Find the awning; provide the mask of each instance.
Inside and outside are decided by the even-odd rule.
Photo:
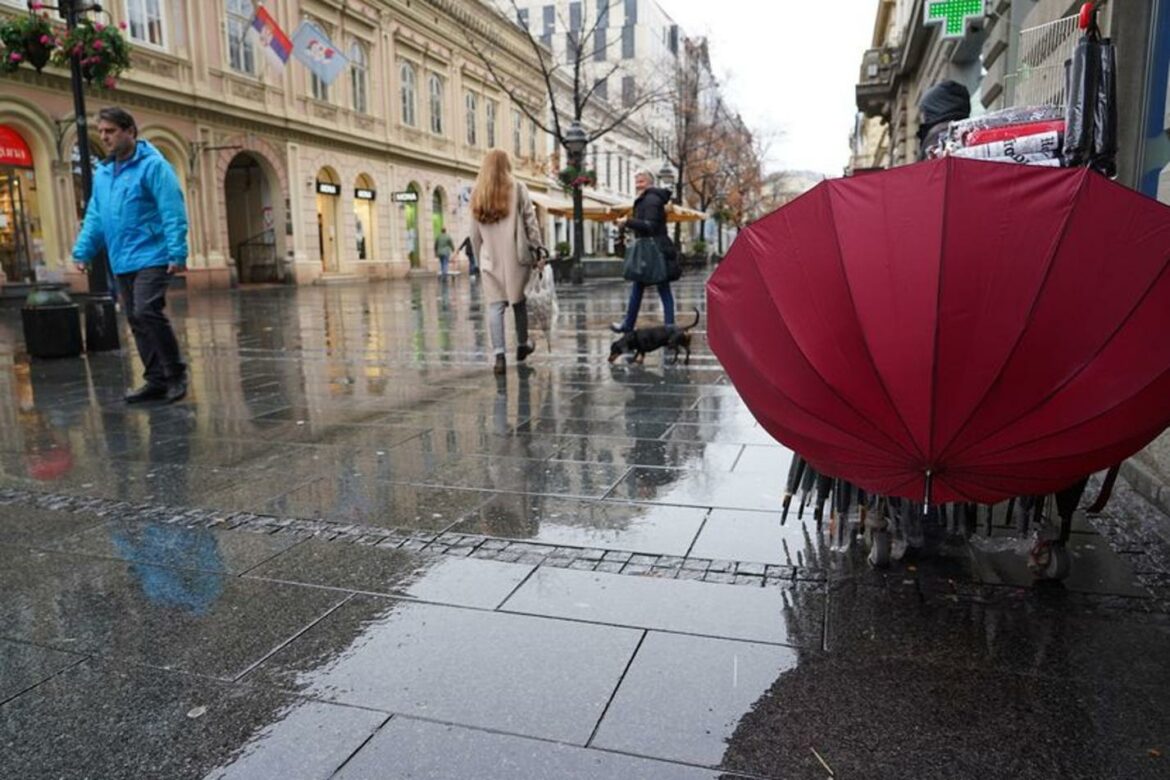
[[[567,209],[571,212],[573,203],[557,193],[530,191],[529,192],[531,200],[535,205],[550,211],[562,209]]]

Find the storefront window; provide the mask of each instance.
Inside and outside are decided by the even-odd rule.
[[[44,257],[43,237],[35,174],[31,150],[23,138],[15,129],[0,124],[0,268],[9,282],[35,282],[38,265],[43,267]]]

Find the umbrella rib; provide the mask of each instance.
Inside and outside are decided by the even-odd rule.
[[[1106,408],[1101,410],[1096,414],[1039,437],[1032,439],[1029,443],[1041,442],[1045,440],[1065,433],[1076,428],[1087,424],[1110,413],[1142,393],[1150,387],[1170,375],[1170,368],[1149,381],[1135,392]],[[1003,447],[996,450],[981,453],[980,457],[988,457],[1011,451],[1012,447]],[[969,451],[969,448],[963,452]],[[1028,459],[1032,461],[1037,459]]]
[[[944,266],[947,253],[945,252],[947,232],[948,210],[951,179],[954,167],[953,158],[947,158],[946,176],[942,204],[942,215],[939,242],[939,264],[934,311],[935,322],[933,339],[931,363],[931,385],[929,394],[930,418],[926,443],[928,450],[933,451],[937,411],[939,340]],[[927,470],[935,468],[938,464],[927,462]]]
[[[1116,338],[1122,332],[1170,269],[1170,254],[1164,259],[1162,268],[1139,297],[1130,310],[1094,353],[1083,361],[1080,366],[1059,385],[1051,390],[1047,395],[1013,418],[986,435],[983,440],[989,439],[1008,427],[1038,410],[1048,403],[1093,364],[1097,358]],[[1112,410],[1133,396],[1127,398],[1098,414],[1073,424],[1035,440],[1039,441],[1088,422]],[[978,444],[974,443],[958,453],[956,457],[969,451]],[[1139,390],[1139,393],[1162,376],[1159,376]],[[1001,449],[989,454],[1006,451]]]
[[[1058,238],[1049,256],[1042,281],[1038,286],[1025,322],[1010,350],[998,370],[994,379],[987,387],[977,404],[973,406],[965,421],[951,437],[946,446],[940,449],[939,462],[950,459],[950,448],[968,427],[1002,381],[1006,368],[1016,353],[1031,322],[1043,293],[1049,281],[1054,263],[1067,237],[1079,196],[1086,185],[1089,171],[1086,167],[1082,172],[1073,201],[1073,205],[1065,216]],[[956,456],[970,449],[970,445],[959,452]]]
[[[866,420],[870,418],[845,398],[816,371],[815,366],[798,341],[793,335],[793,343],[806,364],[815,371],[822,380],[826,388],[843,404],[851,410],[862,420]],[[799,408],[811,417],[815,417],[841,433],[851,436],[872,446],[878,446],[873,443],[858,435],[856,431],[847,430],[839,426],[832,424],[812,413],[790,396],[776,388],[775,384],[760,374],[768,383],[795,406]],[[905,455],[909,455],[900,444],[886,433],[876,426],[871,425],[871,430],[878,434]],[[766,289],[767,285],[762,271],[757,264],[756,257],[753,253],[750,257],[753,269]]]
[[[893,399],[881,373],[874,361],[872,351],[857,313],[856,302],[844,262],[835,210],[827,187],[826,198],[832,226],[833,238],[837,253],[838,262],[849,300],[850,307],[854,315],[854,321],[865,345],[865,354],[878,384],[891,409],[893,410],[906,434],[908,440],[914,448],[919,462],[925,461],[925,457],[918,445],[901,411]],[[909,455],[903,447],[891,438],[890,440],[904,453]]]

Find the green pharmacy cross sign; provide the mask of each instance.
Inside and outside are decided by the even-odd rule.
[[[925,4],[925,24],[945,23],[944,32],[944,37],[959,37],[963,36],[967,18],[981,18],[985,13],[985,0],[928,0]]]

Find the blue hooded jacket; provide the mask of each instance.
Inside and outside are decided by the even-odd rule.
[[[182,191],[177,177],[169,162],[146,140],[138,140],[132,157],[116,166],[111,158],[100,164],[94,174],[93,189],[82,228],[72,253],[76,262],[87,263],[103,248],[107,250],[113,273],[118,275],[136,272],[149,267],[186,264],[188,223]]]

